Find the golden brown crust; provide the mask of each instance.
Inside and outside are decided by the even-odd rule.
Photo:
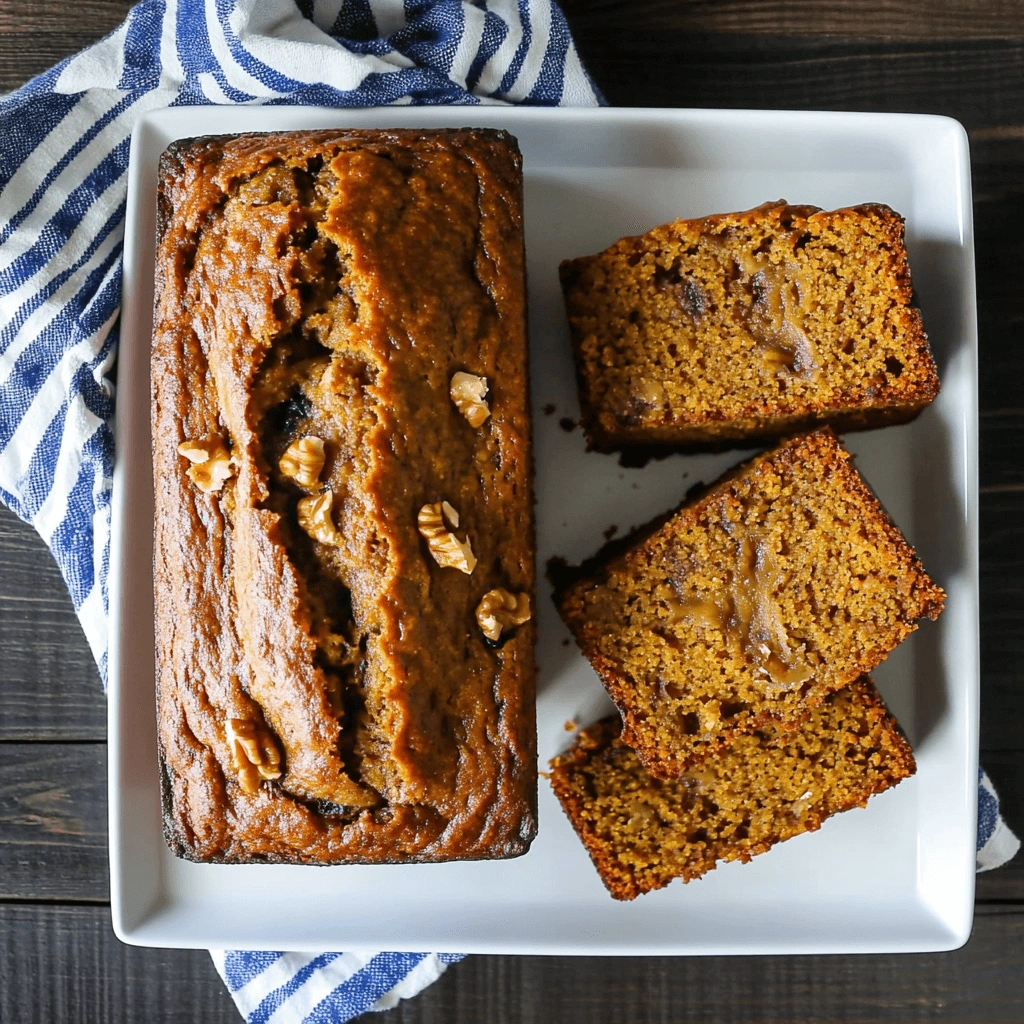
[[[743,446],[827,423],[838,431],[877,427],[911,420],[938,395],[939,381],[918,310],[914,308],[902,217],[882,204],[869,204],[827,212],[778,201],[748,211],[669,223],[640,236],[621,239],[602,253],[562,262],[560,271],[577,370],[583,424],[591,447],[600,451],[662,444],[689,450]]]
[[[649,775],[620,735],[617,718],[604,719],[580,733],[573,748],[551,761],[550,784],[610,893],[618,900],[631,900],[645,892],[664,887],[677,877],[689,882],[715,868],[717,861],[747,860],[796,835],[818,829],[829,816],[867,803],[868,799],[914,774],[916,767],[911,747],[867,676],[826,698],[798,733],[781,732],[772,726],[736,739],[718,758],[668,783]]]
[[[556,596],[559,611],[624,717],[623,737],[652,774],[668,779],[726,749],[738,735],[768,726],[794,729],[825,696],[875,667],[916,628],[919,617],[936,618],[946,595],[926,574],[916,555],[854,467],[849,454],[827,428],[794,438],[735,468],[653,531],[642,531],[635,543]]]
[[[497,587],[534,599],[534,550],[520,158],[514,139],[502,131],[330,131],[195,139],[173,144],[161,161],[156,309],[152,369],[156,518],[154,572],[157,618],[158,717],[166,839],[178,855],[201,861],[322,863],[435,861],[516,856],[526,851],[536,830],[533,621],[518,624],[493,645],[481,634],[474,612],[483,595]],[[457,510],[478,563],[471,574],[437,564],[416,524],[420,507],[444,500]],[[231,456],[227,482],[204,491],[178,445],[216,437]],[[449,380],[459,370],[487,379],[490,416],[473,427],[451,401]],[[288,472],[287,450],[305,436],[324,441],[324,460],[308,477]],[[304,504],[329,494],[329,508],[314,525]],[[256,736],[248,748],[231,736]]]

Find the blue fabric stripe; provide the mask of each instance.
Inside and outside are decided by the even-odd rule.
[[[211,101],[204,94],[198,80],[199,74],[208,73],[214,77],[229,100],[238,103],[245,103],[253,99],[252,95],[229,84],[219,63],[213,53],[210,41],[204,0],[179,0],[176,19],[177,25],[176,47],[179,61],[186,76],[184,87],[197,104],[207,104]]]
[[[527,98],[527,102],[555,106],[560,102],[564,86],[565,59],[572,40],[568,25],[561,11],[554,7],[551,12],[551,24],[548,45],[542,66],[537,79]]]
[[[247,1018],[248,1024],[265,1024],[271,1015],[296,991],[302,986],[309,977],[322,967],[328,965],[343,954],[339,953],[324,953],[308,962],[291,977],[288,982],[271,992]]]
[[[427,954],[381,953],[374,957],[366,966],[337,988],[303,1019],[302,1024],[334,1024],[339,1021],[346,1021],[365,1012],[383,995],[426,958]]]
[[[164,0],[144,0],[133,8],[129,16],[129,26],[124,45],[124,69],[117,87],[129,91],[148,91],[158,86],[160,78],[160,42],[162,34],[162,21],[166,8]]]
[[[509,29],[506,22],[488,9],[485,13],[484,28],[477,54],[470,66],[467,76],[467,88],[471,90],[475,89],[484,68],[500,47],[508,33]]]
[[[332,30],[332,35],[345,45],[350,41],[354,42],[369,41],[377,37],[377,28],[368,0],[344,0]]]
[[[59,356],[60,339],[70,337],[67,332],[89,299],[88,287],[97,287],[102,280],[102,273],[94,268],[83,281],[82,287],[77,293],[42,330],[33,342],[24,349],[15,365],[13,376],[17,374],[19,364],[26,380],[41,384]],[[126,205],[122,201],[78,260],[53,278],[31,298],[25,301],[0,333],[0,351],[5,351],[26,321],[37,309],[92,259],[96,251],[111,233],[122,230]],[[4,391],[10,384],[10,380],[0,387],[0,424],[13,412],[4,399]],[[120,257],[121,245],[119,240],[102,263],[101,270]],[[52,355],[57,348],[57,356],[51,359],[45,358]],[[0,432],[0,446],[5,443]]]
[[[978,777],[979,784],[978,797],[978,820],[977,851],[981,850],[995,832],[999,817],[999,800],[982,785],[983,771],[979,766]]]
[[[51,550],[57,554],[58,563],[76,608],[80,606],[93,587],[95,581],[92,551],[92,522],[94,510],[91,501],[97,470],[102,474],[102,448],[108,438],[97,433],[84,444],[83,453],[87,456],[98,454],[100,459],[86,457],[83,461],[76,484],[69,496],[66,515],[54,532],[51,541]]]
[[[108,382],[99,383],[95,376],[96,370],[116,343],[117,335],[113,332],[93,359],[77,367],[71,379],[66,398],[48,426],[19,484],[22,500],[23,516],[33,519],[48,497],[52,488],[68,409],[80,397],[84,407],[101,421],[109,423],[114,409],[112,390]],[[105,476],[109,476],[113,469],[113,457],[107,457],[104,463]],[[119,275],[111,283],[110,291],[119,291]],[[112,449],[106,455],[113,456]]]
[[[259,951],[227,951],[224,957],[224,974],[230,991],[237,991],[278,961],[283,954],[279,952]]]
[[[504,95],[513,86],[521,71],[532,40],[532,26],[530,20],[528,0],[517,0],[517,4],[522,28],[522,37],[519,45],[501,81],[498,91],[498,95]]]
[[[392,45],[407,57],[421,65],[429,62],[447,76],[450,70],[465,28],[465,21],[461,0],[442,0],[436,3],[420,3],[413,9],[405,27],[392,37]]]

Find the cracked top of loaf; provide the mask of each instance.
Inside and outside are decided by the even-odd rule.
[[[534,549],[520,158],[515,139],[502,131],[465,129],[301,132],[192,139],[172,144],[161,160],[158,200],[157,295],[152,359],[158,720],[166,839],[176,854],[203,861],[390,862],[509,857],[525,852],[537,828],[534,706]]]

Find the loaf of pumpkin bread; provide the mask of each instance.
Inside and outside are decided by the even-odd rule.
[[[332,863],[436,861],[508,857],[525,853],[536,831],[534,544],[525,308],[521,160],[515,140],[501,130],[329,131],[194,139],[172,144],[160,165],[155,329],[152,356],[157,694],[165,837],[175,854],[199,861]]]

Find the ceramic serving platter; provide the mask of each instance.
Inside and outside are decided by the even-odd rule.
[[[972,923],[977,789],[978,663],[977,341],[968,143],[959,123],[920,115],[696,110],[560,110],[483,107],[346,110],[277,107],[185,108],[148,113],[133,132],[127,211],[113,515],[109,737],[111,899],[115,932],[126,942],[156,946],[287,949],[614,954],[717,954],[928,951],[956,948],[967,940]],[[609,710],[603,689],[555,614],[542,570],[552,555],[578,562],[601,546],[613,525],[620,534],[675,505],[694,483],[711,480],[741,455],[674,456],[639,469],[621,467],[616,457],[585,452],[557,271],[560,259],[595,252],[619,238],[678,217],[745,209],[776,198],[828,208],[865,202],[885,202],[906,216],[908,247],[917,295],[943,380],[940,398],[913,424],[846,437],[859,466],[950,598],[938,623],[926,622],[876,673],[877,683],[916,747],[916,777],[754,860],[721,866],[702,879],[619,903],[609,897],[543,778],[540,783],[540,832],[527,856],[511,861],[404,866],[231,866],[191,864],[171,856],[161,837],[154,703],[149,353],[152,322],[156,171],[159,154],[174,139],[206,134],[333,127],[505,127],[518,138],[524,157],[538,532],[539,746],[542,765],[572,741],[566,722],[589,723]]]

